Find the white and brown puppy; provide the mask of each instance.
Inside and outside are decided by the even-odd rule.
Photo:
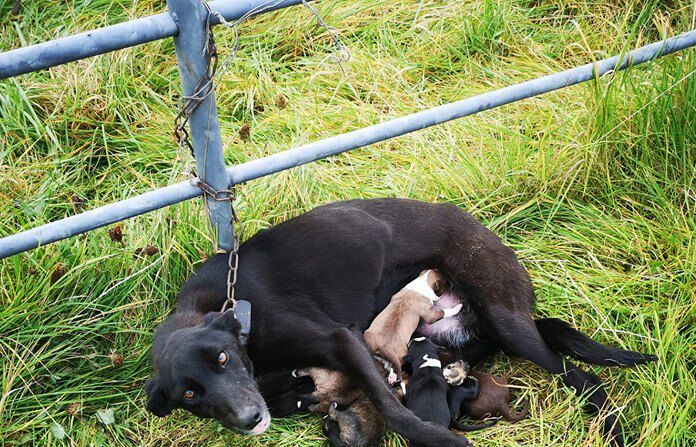
[[[429,324],[457,314],[463,308],[461,304],[449,309],[438,308],[434,304],[442,293],[448,288],[446,278],[438,270],[425,270],[414,280],[393,296],[387,307],[375,318],[370,326],[364,333],[364,339],[369,350],[374,354],[390,362],[397,376],[391,377],[390,382],[402,379],[401,363],[408,350],[408,342],[422,320]]]

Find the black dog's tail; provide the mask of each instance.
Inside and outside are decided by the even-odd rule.
[[[458,431],[466,432],[470,432],[479,430],[491,427],[498,423],[502,419],[499,417],[493,418],[487,422],[483,424],[470,425],[461,423],[461,422],[453,418],[450,423],[450,427]]]
[[[598,343],[579,331],[573,328],[565,321],[553,318],[535,320],[537,329],[546,343],[552,350],[584,362],[601,366],[614,366],[629,367],[657,360],[655,355],[636,352],[608,346]]]

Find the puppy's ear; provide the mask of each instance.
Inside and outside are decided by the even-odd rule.
[[[159,376],[156,375],[146,383],[145,388],[148,399],[146,406],[147,410],[159,417],[164,417],[171,413],[174,407],[161,387],[159,381]]]
[[[225,312],[210,316],[209,313],[206,317],[206,321],[208,321],[209,315],[212,320],[207,324],[212,328],[224,331],[231,332],[236,336],[238,336],[241,329],[241,325],[237,319],[236,319],[232,310],[227,310]]]
[[[443,279],[438,278],[434,283],[432,288],[436,296],[442,296],[445,292],[446,291],[445,287],[445,283]]]

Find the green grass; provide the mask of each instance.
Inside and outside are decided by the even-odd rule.
[[[455,203],[473,214],[514,248],[534,281],[538,298],[535,314],[565,318],[601,342],[658,354],[660,362],[634,370],[594,369],[604,380],[634,445],[687,446],[696,443],[696,279],[696,75],[696,52],[690,50],[596,81],[524,101],[251,182],[241,188],[238,204],[247,235],[332,200],[360,197],[397,196]],[[332,62],[331,41],[306,10],[296,7],[254,19],[241,27],[241,50],[217,94],[227,162],[236,163],[574,66],[695,28],[696,7],[691,0],[631,0],[592,2],[587,0],[441,1],[324,1],[318,7],[328,22],[338,28],[353,57],[342,69]],[[323,446],[318,416],[308,415],[278,421],[260,438],[242,438],[182,412],[162,420],[145,413],[142,386],[150,374],[149,348],[154,327],[171,311],[180,285],[211,251],[201,201],[189,202],[124,222],[124,244],[111,242],[106,228],[0,261],[0,445],[147,446],[234,445]],[[171,132],[179,86],[172,41],[161,41],[0,82],[0,237],[75,213],[74,195],[89,209],[184,179]],[[505,423],[470,436],[478,445],[603,445],[599,423],[582,412],[582,402],[550,376],[529,363],[499,355],[485,367],[509,377],[518,398],[531,398],[532,417],[516,424]],[[97,0],[26,2],[21,17],[5,15],[12,1],[0,0],[0,51],[161,11],[165,2]],[[96,421],[96,411],[113,409],[116,423],[105,426]],[[133,252],[150,243],[160,250],[154,257],[134,257]],[[218,28],[219,46],[228,48],[231,34]],[[238,135],[244,123],[251,127],[248,142]],[[51,277],[60,263],[67,273],[53,282]],[[60,424],[67,436],[61,441],[51,432]],[[387,445],[406,445],[399,437],[390,434]]]

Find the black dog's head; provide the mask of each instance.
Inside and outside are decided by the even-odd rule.
[[[182,408],[200,417],[214,418],[227,428],[247,434],[260,434],[270,426],[270,414],[253,378],[252,364],[239,340],[241,326],[231,311],[221,313],[209,313],[201,325],[177,330],[171,333],[158,356],[158,373],[145,385],[148,397],[147,410],[162,418],[176,408]]]

